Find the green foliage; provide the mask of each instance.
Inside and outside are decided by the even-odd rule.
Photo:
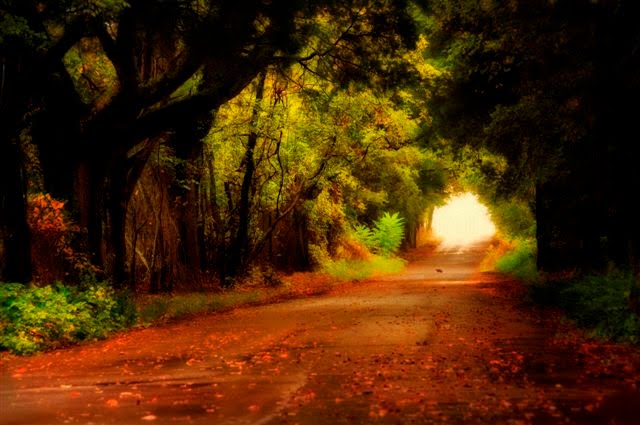
[[[535,219],[532,214],[531,210],[527,204],[514,198],[515,199],[502,200],[492,205],[491,210],[492,219],[503,236],[510,240],[526,238],[528,239],[535,238]]]
[[[404,225],[405,221],[397,212],[392,214],[388,212],[384,212],[382,216],[374,222],[374,226],[373,230],[363,225],[356,225],[353,231],[353,235],[356,240],[372,251],[379,253],[384,256],[387,257],[394,253],[399,249],[404,237]]]
[[[372,237],[375,246],[380,253],[384,256],[388,256],[394,253],[399,249],[404,237],[404,219],[397,213],[392,214],[385,212],[382,217],[375,222]]]
[[[640,291],[640,284],[636,281],[631,273],[614,272],[606,275],[591,275],[560,281],[551,280],[538,282],[531,286],[531,295],[533,300],[539,303],[557,306],[563,309],[571,319],[579,325],[589,329],[592,335],[596,337],[636,343],[640,342],[640,320],[638,304],[638,295]]]
[[[247,134],[254,132],[258,138],[253,154],[255,165],[249,222],[249,246],[264,247],[265,235],[271,237],[269,245],[283,250],[300,248],[291,246],[291,223],[303,219],[312,263],[323,264],[329,256],[333,256],[341,238],[355,222],[372,223],[390,204],[413,228],[417,227],[428,200],[444,189],[444,173],[437,155],[414,145],[418,122],[404,101],[409,95],[398,97],[392,92],[382,92],[353,84],[339,88],[329,82],[318,79],[296,66],[284,76],[272,69],[266,76],[264,98],[257,105],[255,101],[255,87],[250,86],[238,96],[220,108],[216,115],[213,127],[206,139],[207,161],[212,161],[201,183],[209,198],[212,213],[205,217],[208,239],[219,246],[228,245],[237,231],[238,220],[236,216],[245,169]],[[361,243],[371,249],[375,244],[385,255],[396,249],[396,243],[383,232],[379,241],[374,239],[363,234]],[[268,225],[279,221],[283,224],[272,232]],[[291,214],[296,218],[280,220],[282,214]],[[253,109],[258,111],[257,117],[253,117]],[[279,252],[283,259],[287,252]]]
[[[260,294],[256,291],[243,292],[235,291],[230,291],[225,293],[213,294],[197,293],[166,295],[156,295],[148,297],[139,305],[138,315],[140,324],[147,325],[158,322],[181,318],[203,313],[221,311],[244,305],[254,304],[260,300]]]
[[[371,250],[374,249],[375,245],[374,235],[371,229],[367,226],[358,224],[354,227],[353,234],[356,240]]]
[[[333,277],[340,280],[347,281],[358,281],[382,275],[401,272],[405,266],[405,261],[396,257],[382,257],[376,256],[369,260],[345,260],[331,261],[323,265],[323,271]]]
[[[27,354],[46,349],[86,340],[103,338],[115,331],[130,325],[134,321],[133,305],[126,295],[118,294],[105,283],[92,284],[83,290],[65,286],[59,283],[42,287],[33,287],[12,283],[2,283],[0,287],[0,347],[20,354]]]
[[[4,12],[0,18],[0,45],[8,45],[13,41],[19,40],[19,44],[31,47],[40,45],[46,38],[44,34],[32,30],[24,17],[14,15]]]
[[[536,257],[536,244],[534,239],[519,239],[515,241],[515,248],[504,255],[497,260],[495,267],[497,271],[514,276],[522,280],[531,281],[537,276]]]

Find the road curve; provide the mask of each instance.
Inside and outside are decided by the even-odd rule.
[[[25,358],[7,356],[3,359],[0,395],[0,425],[185,423],[190,424],[441,424],[567,424],[640,424],[636,350],[619,364],[625,373],[601,368],[604,360],[587,349],[599,346],[585,340],[562,341],[542,315],[520,302],[518,282],[476,271],[487,244],[480,244],[466,250],[416,251],[403,274],[345,286],[324,296],[197,317],[174,324],[123,333],[108,340]],[[608,365],[619,365],[607,357]]]

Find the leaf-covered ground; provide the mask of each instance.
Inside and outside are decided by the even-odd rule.
[[[522,287],[516,282],[476,271],[482,255],[481,248],[465,252],[413,252],[410,264],[402,274],[342,287],[327,295],[199,317],[169,325],[124,333],[109,340],[26,358],[6,356],[2,360],[1,424],[91,423],[322,424],[378,423],[383,424],[431,423],[454,424],[639,424],[640,353],[637,348],[591,341],[549,311],[538,311],[522,303]]]

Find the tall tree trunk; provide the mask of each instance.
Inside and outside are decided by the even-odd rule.
[[[104,153],[95,152],[87,161],[88,165],[80,167],[78,174],[84,182],[76,184],[76,189],[82,192],[76,195],[78,199],[86,200],[79,215],[87,218],[87,229],[89,246],[94,259],[111,278],[115,287],[133,289],[135,282],[130,279],[126,265],[126,222],[128,205],[136,185],[154,147],[154,142],[143,141],[136,154],[130,156],[127,150],[114,148],[108,159],[104,159]],[[127,136],[104,131],[104,137],[118,139]]]
[[[550,216],[550,210],[547,204],[547,195],[545,189],[545,184],[541,182],[537,182],[536,186],[535,201],[536,238],[537,246],[537,269],[540,271],[552,271],[555,267],[553,260],[552,237],[552,228]]]
[[[177,180],[185,183],[174,191],[180,204],[177,211],[181,239],[180,254],[182,262],[191,270],[195,272],[201,271],[204,253],[200,251],[202,246],[200,234],[202,225],[200,221],[200,185],[203,171],[203,140],[206,136],[211,126],[212,116],[211,112],[207,111],[187,122],[177,130],[171,141],[177,156],[183,160],[183,165],[176,170]]]
[[[30,235],[26,216],[26,181],[19,148],[17,143],[11,141],[6,134],[2,134],[0,142],[0,280],[5,281],[26,283],[30,281],[32,271],[31,266]]]
[[[20,142],[20,131],[25,125],[24,120],[31,107],[28,94],[30,75],[25,75],[29,67],[24,64],[22,56],[0,56],[0,280],[25,283],[29,282],[32,277],[30,235],[27,220],[27,184]]]
[[[229,265],[227,269],[227,273],[231,278],[237,276],[241,268],[245,266],[249,249],[249,237],[248,233],[249,227],[251,208],[251,192],[254,182],[255,165],[254,152],[257,144],[258,136],[257,129],[260,107],[263,99],[266,77],[266,71],[259,74],[255,100],[250,124],[252,128],[248,137],[247,143],[247,147],[243,161],[245,169],[240,195],[238,217],[238,229],[229,254]],[[222,285],[229,285],[224,275],[221,279]]]

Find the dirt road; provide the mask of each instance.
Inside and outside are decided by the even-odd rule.
[[[476,271],[484,245],[464,252],[413,253],[410,265],[401,275],[345,286],[330,295],[194,318],[176,324],[124,333],[109,340],[27,358],[5,357],[1,365],[0,424],[138,424],[142,423],[231,424],[550,424],[640,424],[639,357],[636,349],[590,342],[555,320],[521,303],[518,283]],[[565,336],[556,337],[560,325]]]

